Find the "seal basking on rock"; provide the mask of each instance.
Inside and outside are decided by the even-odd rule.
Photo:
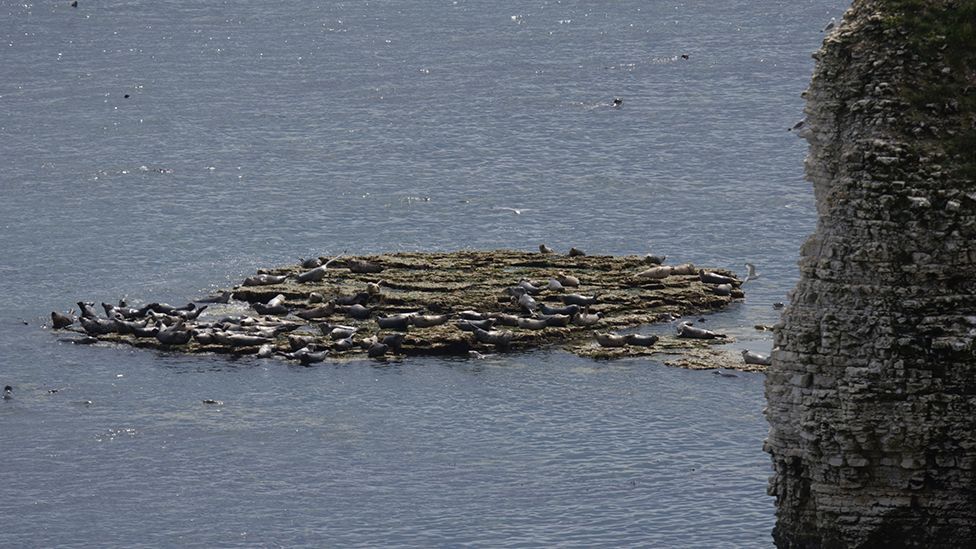
[[[771,366],[771,359],[769,356],[747,350],[742,350],[741,353],[746,364],[753,364],[758,365]]]
[[[688,322],[686,321],[678,325],[677,330],[677,336],[680,338],[703,339],[707,339],[726,338],[726,335],[717,333],[706,329],[698,328],[693,326]]]

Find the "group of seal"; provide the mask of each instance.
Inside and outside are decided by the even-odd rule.
[[[389,282],[361,275],[378,274],[391,267],[385,256],[339,261],[342,256],[301,260],[300,267],[263,270],[245,278],[240,286],[180,306],[152,303],[139,307],[103,303],[104,316],[97,312],[92,302],[78,302],[78,313],[51,312],[52,328],[82,332],[87,336],[74,342],[117,341],[167,349],[182,348],[190,352],[209,351],[249,354],[262,358],[280,357],[309,365],[359,351],[372,358],[425,352],[427,343],[452,345],[449,352],[464,352],[486,345],[503,349],[535,342],[555,342],[591,332],[604,324],[624,325],[628,322],[614,318],[621,294],[608,293],[601,256],[589,256],[574,246],[565,256],[578,259],[549,258],[543,263],[531,260],[533,278],[513,278],[510,286],[493,290],[498,300],[480,301],[479,310],[454,308],[437,299],[428,303],[405,297],[403,278]],[[667,276],[696,274],[704,285],[738,287],[738,280],[720,273],[695,269],[691,264],[665,266],[666,255],[649,255],[638,261],[649,269],[667,269]],[[600,333],[595,335],[597,346],[653,346],[659,339],[654,335]],[[653,289],[659,284],[651,277],[628,275],[617,269],[615,287]],[[542,244],[538,251],[545,256],[556,252]],[[586,285],[580,279],[579,272],[590,273]],[[239,315],[242,301],[252,310]],[[543,264],[552,265],[551,270],[538,267]]]

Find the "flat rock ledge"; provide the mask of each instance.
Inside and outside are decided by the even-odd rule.
[[[656,356],[670,365],[695,369],[723,368],[754,371],[758,366],[746,364],[715,345],[732,342],[732,338],[706,339],[678,338],[672,328],[651,346],[602,347],[595,341],[595,333],[637,333],[639,326],[673,322],[680,317],[697,316],[722,309],[745,297],[733,272],[720,269],[703,268],[709,272],[735,279],[727,296],[715,283],[702,282],[699,267],[687,264],[671,267],[675,273],[660,279],[636,276],[658,266],[647,256],[573,256],[506,250],[433,253],[405,252],[366,256],[321,257],[316,279],[300,283],[299,276],[313,269],[298,264],[258,270],[268,283],[234,286],[229,304],[210,304],[205,312],[185,326],[194,333],[189,342],[180,345],[162,344],[157,338],[118,333],[87,333],[96,340],[175,352],[250,355],[259,353],[260,345],[222,344],[197,335],[220,327],[226,318],[250,318],[254,326],[284,326],[265,346],[263,355],[267,356],[269,343],[275,356],[284,357],[307,346],[309,353],[327,351],[328,360],[365,357],[370,341],[381,341],[388,335],[402,333],[399,355],[471,355],[557,346],[581,356],[597,359]],[[561,276],[577,277],[580,286],[543,290],[532,297],[541,306],[564,308],[567,293],[596,298],[596,302],[580,311],[602,317],[593,325],[579,325],[573,320],[566,325],[533,329],[496,323],[491,333],[506,333],[511,339],[505,344],[484,343],[458,326],[462,311],[475,311],[489,318],[507,314],[530,319],[529,313],[508,290],[525,280],[544,288],[550,279]],[[400,331],[379,328],[378,319],[397,315],[449,315],[446,323],[429,327],[410,326]],[[300,315],[358,295],[369,316],[354,319],[348,306],[337,305],[333,312],[306,321]],[[328,333],[333,326],[355,327],[354,346],[346,350]],[[260,315],[253,309],[283,295],[284,315]]]

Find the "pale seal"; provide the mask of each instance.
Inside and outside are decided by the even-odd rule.
[[[680,338],[707,339],[726,338],[726,335],[717,333],[709,330],[699,328],[692,326],[689,322],[685,321],[677,326],[677,336]]]
[[[254,286],[271,285],[283,283],[287,279],[287,275],[279,275],[259,274],[245,278],[241,285],[246,286]]]
[[[578,287],[580,284],[580,280],[575,276],[565,274],[560,272],[554,277],[562,286],[569,287]]]
[[[505,326],[512,326],[510,327],[518,326],[519,317],[515,315],[506,313],[493,313],[491,318],[495,320],[497,324]]]
[[[327,269],[325,266],[320,266],[300,274],[296,276],[296,280],[301,283],[310,282],[320,282],[325,276]]]
[[[463,319],[456,321],[455,325],[463,331],[476,331],[477,329],[486,330],[491,330],[495,323],[495,319],[489,318],[482,320],[471,320]]]
[[[769,356],[747,350],[742,350],[741,353],[746,364],[752,364],[770,366],[771,364],[771,359]]]
[[[410,315],[410,323],[414,326],[420,328],[426,328],[444,324],[448,321],[449,316],[445,314],[440,315]]]
[[[572,321],[574,324],[582,326],[592,326],[600,322],[603,317],[603,313],[600,312],[593,314],[584,313],[580,312],[573,316]]]
[[[636,278],[649,279],[663,279],[672,275],[673,271],[672,267],[668,266],[655,266],[642,271],[634,275]]]
[[[654,335],[629,334],[625,336],[626,344],[638,346],[652,346],[659,340],[658,336]]]
[[[626,336],[607,333],[594,333],[595,337],[599,345],[603,347],[622,347],[626,345]]]
[[[261,302],[252,303],[252,306],[259,315],[266,315],[279,316],[288,314],[289,310],[284,304],[285,300],[285,296],[282,294],[278,294],[265,304],[259,303]]]

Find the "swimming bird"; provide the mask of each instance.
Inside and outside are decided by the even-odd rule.
[[[13,390],[11,386],[7,384],[4,388],[3,395],[3,400],[9,400],[13,398],[12,391]]]
[[[616,108],[620,107],[622,105],[623,101],[620,97],[615,97],[612,102],[612,107]]]
[[[797,131],[804,127],[806,121],[805,118],[799,121],[786,131]]]
[[[834,28],[836,24],[836,18],[832,17],[830,20],[822,30],[821,32],[826,32]]]

